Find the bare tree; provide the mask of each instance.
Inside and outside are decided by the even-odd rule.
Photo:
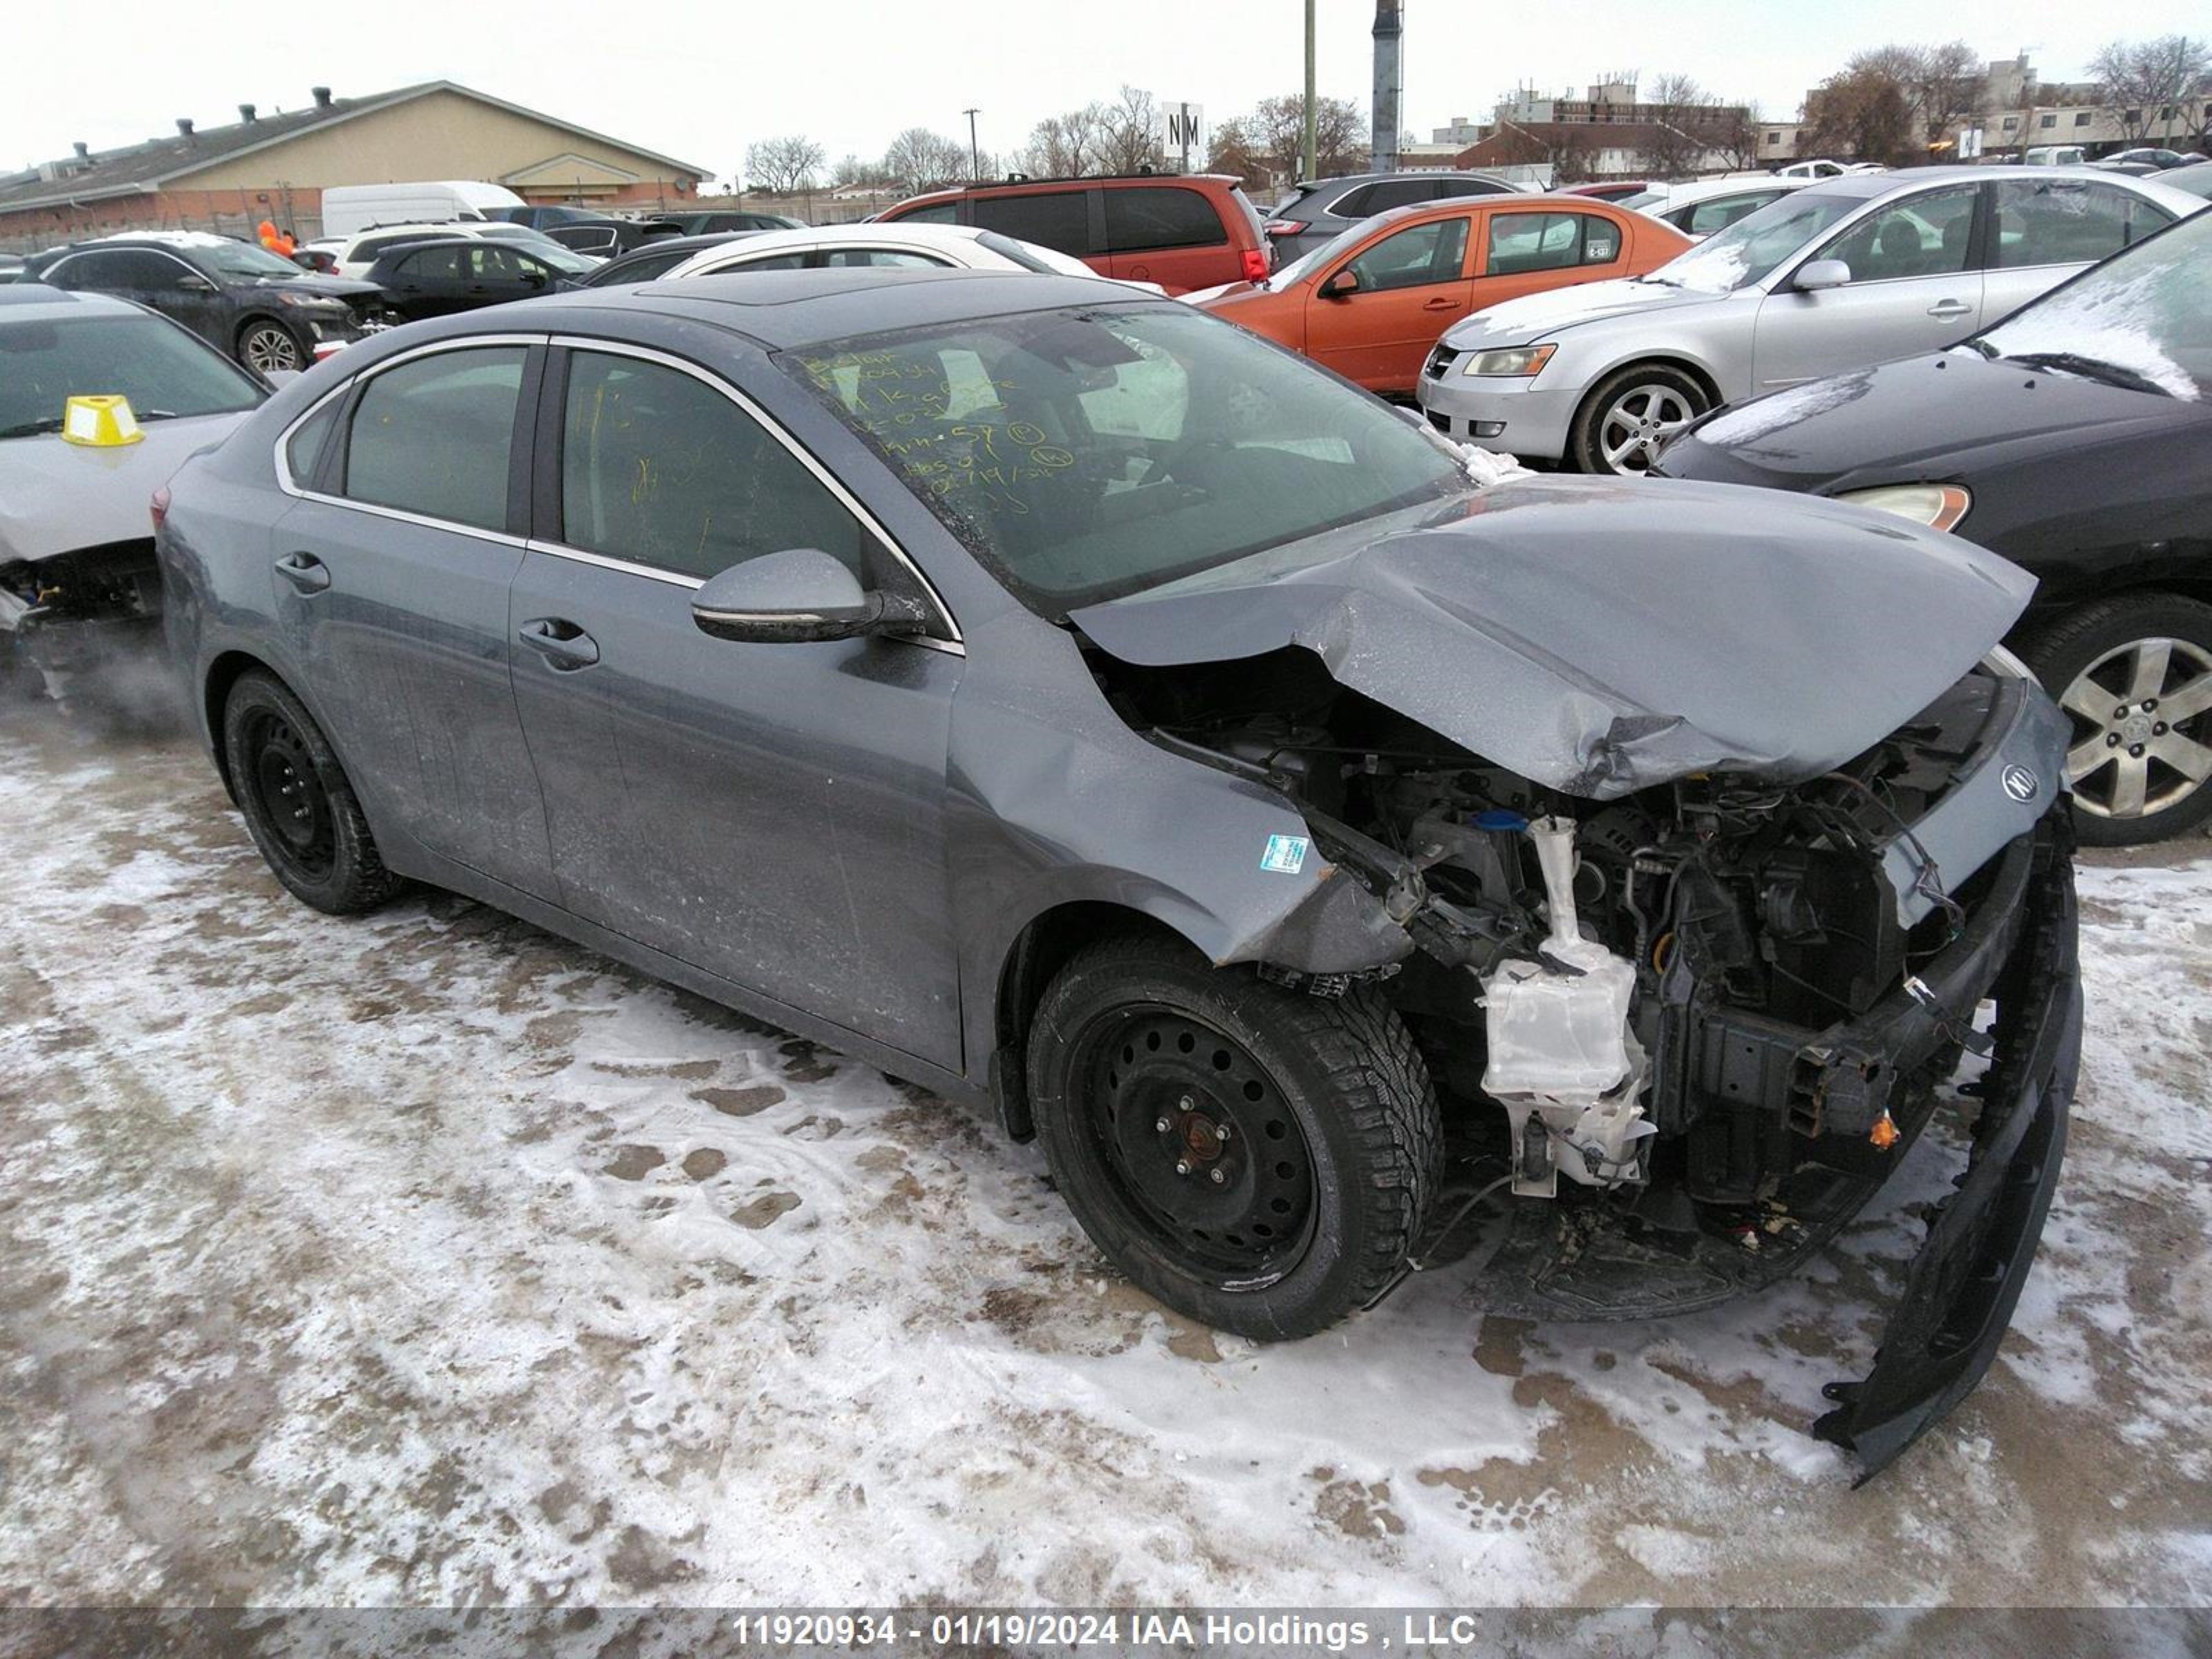
[[[2203,92],[2207,74],[2212,71],[2212,47],[2178,33],[2144,42],[2116,41],[2104,47],[2090,63],[2104,109],[2117,118],[2127,143],[2138,144],[2156,132],[2161,137],[2196,136],[2212,108]]]
[[[1756,167],[1760,161],[1760,131],[1765,124],[1757,103],[1722,107],[1711,131],[1712,147],[1730,171],[1746,171]]]
[[[1900,165],[1913,158],[1917,149],[1913,111],[1893,73],[1881,65],[1860,64],[1854,58],[1853,65],[1829,77],[1808,95],[1801,149],[1887,165]]]
[[[1719,124],[1716,102],[1692,76],[1670,73],[1656,76],[1648,85],[1648,95],[1640,100],[1648,125],[1647,136],[1638,149],[1641,165],[1658,177],[1668,179],[1696,172],[1714,148],[1707,131]]]
[[[755,185],[773,194],[787,195],[813,188],[827,156],[822,145],[802,136],[793,135],[766,139],[748,146],[745,156],[745,175]]]
[[[968,147],[924,127],[911,127],[895,137],[881,163],[881,172],[888,183],[908,195],[963,178],[969,161]]]
[[[1107,112],[1103,105],[1097,102],[1041,120],[1032,130],[1028,143],[1016,156],[1016,166],[1020,171],[1036,177],[1080,177],[1100,170],[1106,149]]]
[[[1913,143],[1897,151],[1894,160],[1923,159],[1927,152],[1948,143],[1954,130],[1980,112],[1986,92],[1986,75],[1980,58],[1964,41],[1934,46],[1892,45],[1862,51],[1847,60],[1844,74],[1856,77],[1859,88],[1869,92],[1879,83],[1893,88],[1904,108],[1905,125]],[[1859,106],[1863,112],[1875,106],[1862,98]]]
[[[1123,85],[1116,100],[1103,107],[1101,125],[1101,162],[1104,171],[1114,173],[1133,173],[1146,167],[1159,167],[1163,160],[1160,134],[1160,113],[1152,93]]]
[[[1296,93],[1263,100],[1242,122],[1243,131],[1256,160],[1283,176],[1296,177],[1303,164],[1303,97]],[[1323,177],[1364,168],[1371,137],[1368,117],[1350,100],[1320,97],[1316,101],[1316,158],[1317,173]]]

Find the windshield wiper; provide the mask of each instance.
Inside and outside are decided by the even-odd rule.
[[[2172,398],[2172,392],[2139,373],[2120,365],[2077,353],[2060,351],[2027,354],[2010,356],[2006,360],[2030,368],[2056,370],[2120,387]]]
[[[64,424],[64,417],[58,415],[24,422],[0,430],[0,440],[3,440],[60,431]]]

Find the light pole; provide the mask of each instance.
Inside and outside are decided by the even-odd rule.
[[[978,146],[976,132],[976,117],[980,112],[979,107],[969,107],[963,112],[968,118],[970,128],[971,150],[971,182],[980,182],[980,151]]]
[[[1303,113],[1303,178],[1309,180],[1316,177],[1316,0],[1306,0],[1304,19],[1304,64],[1305,76]]]

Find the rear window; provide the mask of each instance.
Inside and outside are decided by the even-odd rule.
[[[1091,234],[1088,192],[1079,190],[977,197],[971,201],[972,224],[1015,239],[1080,256],[1102,251],[1093,245]]]

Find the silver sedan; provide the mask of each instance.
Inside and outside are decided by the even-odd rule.
[[[1798,191],[1739,220],[1646,276],[1572,287],[1504,303],[1472,315],[1446,332],[1426,362],[1417,394],[1431,423],[1446,435],[1597,472],[1642,472],[1673,431],[1715,405],[1948,344],[1995,322],[2094,262],[2206,205],[2204,200],[2145,179],[2059,167],[1950,167],[1833,178]]]

